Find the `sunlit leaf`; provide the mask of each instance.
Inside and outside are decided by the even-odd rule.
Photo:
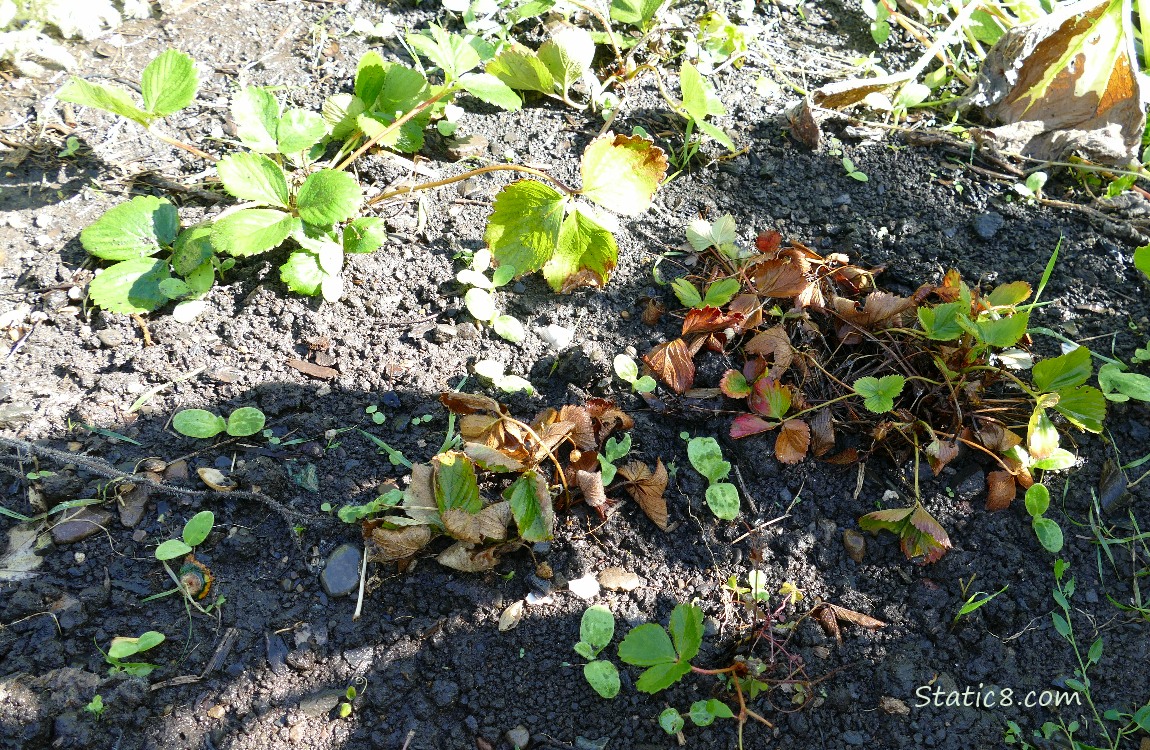
[[[262,253],[278,246],[290,235],[298,220],[285,212],[273,209],[245,209],[229,215],[212,224],[211,239],[212,244],[221,251],[234,256],[247,256]]]
[[[594,141],[585,148],[581,162],[583,185],[582,194],[592,201],[617,213],[629,216],[637,215],[647,210],[654,194],[666,174],[668,164],[665,153],[651,141],[640,137],[609,134]]]
[[[783,422],[775,444],[775,457],[784,464],[795,464],[801,462],[806,456],[810,443],[810,429],[806,422],[800,419],[791,419]]]
[[[693,386],[695,374],[695,365],[684,340],[680,338],[656,346],[647,354],[643,356],[643,361],[654,372],[656,377],[677,393],[683,393]]]
[[[167,261],[151,258],[137,258],[122,261],[104,270],[90,282],[88,292],[92,302],[111,313],[138,314],[154,310],[168,302],[168,297],[160,290],[160,282],[170,277]]]
[[[495,199],[484,237],[497,263],[510,265],[521,275],[543,268],[555,253],[564,219],[564,209],[567,199],[555,189],[533,180],[520,180],[504,187]]]
[[[193,100],[199,84],[194,60],[189,56],[172,48],[155,57],[143,70],[141,78],[141,89],[145,109],[154,115],[165,116],[172,114],[188,106]]]
[[[107,211],[80,233],[81,244],[91,255],[108,260],[126,260],[154,255],[164,247],[172,244],[179,230],[179,222],[177,210],[169,201],[151,196],[138,196],[127,202],[116,206]]]
[[[554,254],[542,269],[544,276],[554,291],[567,292],[578,286],[605,286],[617,262],[618,250],[613,234],[599,223],[597,216],[586,207],[576,206],[562,221]]]
[[[288,185],[282,168],[268,157],[254,152],[237,152],[225,156],[217,162],[216,169],[225,190],[235,197],[243,201],[250,201],[286,209],[289,207]]]

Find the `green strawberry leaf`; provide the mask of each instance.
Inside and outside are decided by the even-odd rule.
[[[618,650],[619,658],[626,663],[636,666],[647,667],[676,662],[678,657],[670,637],[663,627],[654,623],[646,623],[633,628],[619,645]]]
[[[224,156],[216,165],[218,175],[225,190],[234,197],[244,201],[252,201],[285,209],[289,208],[289,191],[287,181],[282,168],[267,156],[258,153],[240,152]]]
[[[440,454],[433,459],[434,471],[433,487],[437,505],[441,514],[454,509],[463,510],[473,515],[483,509],[483,502],[480,496],[473,462],[463,452],[451,451]]]
[[[185,108],[193,102],[198,86],[198,77],[194,60],[189,56],[172,48],[158,55],[142,71],[141,88],[145,108],[149,113],[159,116],[167,116]]]
[[[905,379],[898,375],[888,375],[880,378],[864,377],[855,381],[853,388],[856,394],[864,398],[864,406],[873,413],[885,413],[891,411],[894,406],[894,399],[900,395],[905,384]]]
[[[683,105],[691,119],[700,124],[710,115],[726,115],[726,110],[711,84],[701,75],[696,67],[689,63],[683,63],[680,75],[680,86],[683,96]]]
[[[330,131],[332,138],[338,140],[343,140],[359,129],[357,118],[366,111],[366,106],[362,99],[352,94],[336,94],[326,99],[322,107],[321,115]]]
[[[708,287],[701,306],[721,307],[725,305],[739,293],[741,285],[738,279],[734,278],[726,278],[715,282]]]
[[[344,252],[350,254],[358,254],[375,252],[387,241],[386,221],[382,218],[370,217],[362,217],[353,220],[344,227],[343,234],[343,242]]]
[[[522,101],[512,88],[495,76],[485,73],[468,73],[460,78],[458,82],[468,93],[485,102],[509,111],[518,111],[522,106]]]
[[[994,320],[980,320],[975,323],[980,340],[987,345],[999,348],[1007,348],[1014,345],[1025,335],[1029,321],[1029,311]]]
[[[962,334],[964,329],[959,322],[959,316],[963,314],[963,310],[969,312],[971,306],[958,301],[936,305],[932,307],[919,307],[917,313],[920,322],[929,339],[937,341],[948,341],[958,339]]]
[[[174,270],[178,275],[186,277],[198,271],[212,256],[214,252],[211,242],[211,225],[207,223],[190,226],[179,234],[172,246],[172,254],[169,260]]]
[[[231,105],[231,113],[237,136],[248,149],[261,153],[275,153],[279,151],[276,135],[278,130],[281,113],[280,105],[274,94],[265,88],[249,86],[244,88],[233,97]]]
[[[305,180],[298,193],[296,201],[300,218],[307,223],[322,226],[330,225],[346,220],[358,211],[362,195],[362,189],[354,177],[346,172],[329,169],[322,169],[312,174]]]
[[[149,256],[172,244],[179,230],[179,221],[177,209],[166,200],[150,196],[137,196],[131,200],[110,209],[92,224],[82,231],[80,237],[81,243],[90,255],[109,260],[125,260]]]
[[[675,648],[678,653],[678,658],[683,661],[689,661],[697,655],[701,647],[703,635],[703,611],[698,607],[686,604],[680,604],[673,609],[670,619],[669,628]]]
[[[247,209],[236,212],[214,222],[211,232],[211,243],[217,249],[230,255],[243,257],[262,253],[279,246],[291,233],[298,221],[289,214],[275,209]]]
[[[89,297],[99,306],[107,311],[128,314],[139,314],[154,310],[169,301],[160,288],[161,281],[170,277],[168,263],[164,260],[148,258],[136,258],[122,261],[102,271],[89,283]]]
[[[311,111],[297,108],[290,108],[285,111],[278,124],[276,132],[277,150],[282,154],[292,154],[310,149],[327,134],[327,124],[321,115]]]
[[[1100,390],[1091,386],[1077,386],[1058,389],[1059,402],[1053,407],[1078,428],[1097,434],[1101,432],[1106,412],[1106,398]],[[1149,386],[1150,380],[1142,376],[1136,376],[1143,378]],[[1145,394],[1150,398],[1150,393]]]
[[[57,95],[58,100],[98,109],[126,118],[146,128],[150,125],[154,117],[138,108],[127,90],[122,87],[91,83],[79,78],[73,77],[60,91]]]
[[[576,207],[563,220],[554,254],[542,269],[544,276],[553,290],[559,292],[567,292],[579,286],[605,286],[617,262],[618,248],[613,234],[599,223],[595,214],[586,207]]]
[[[462,35],[448,32],[436,24],[432,24],[424,33],[408,33],[405,38],[409,45],[443,71],[446,80],[450,82],[478,66],[481,61],[480,55]]]
[[[552,95],[556,86],[554,77],[548,68],[533,51],[513,41],[493,60],[485,66],[485,72],[497,78],[513,89],[520,91],[535,91]]]
[[[611,0],[610,7],[610,16],[613,20],[641,28],[645,28],[656,13],[664,4],[667,0]]]
[[[509,184],[501,190],[495,199],[484,237],[497,263],[514,267],[518,274],[530,273],[543,267],[555,253],[564,217],[564,208],[568,200],[555,189],[533,180],[521,180]]]
[[[560,92],[565,94],[571,86],[586,74],[589,70],[595,54],[595,43],[590,33],[578,27],[567,26],[561,28],[552,35],[551,39],[540,46],[537,56],[551,74]]]
[[[1041,392],[1050,392],[1081,385],[1087,381],[1092,373],[1091,352],[1085,347],[1080,346],[1071,351],[1056,357],[1041,361],[1034,365],[1032,374],[1035,387]]]
[[[684,278],[678,278],[672,282],[672,290],[680,303],[689,308],[698,308],[703,306],[703,299],[696,287],[688,280]]]
[[[554,515],[551,496],[546,480],[534,470],[528,470],[503,492],[502,498],[510,502],[513,515],[521,538],[530,542],[544,541],[552,538],[554,526]]]
[[[592,142],[584,151],[581,162],[583,185],[582,194],[592,201],[617,213],[629,216],[639,215],[649,208],[654,194],[666,173],[668,164],[665,153],[651,141],[640,137],[609,134]]]
[[[691,665],[686,661],[656,665],[645,670],[635,684],[636,689],[643,693],[653,694],[670,687],[691,671]]]
[[[280,265],[280,277],[287,287],[293,291],[308,296],[314,296],[319,294],[324,273],[320,266],[317,254],[306,250],[301,250],[292,253],[284,264]]]

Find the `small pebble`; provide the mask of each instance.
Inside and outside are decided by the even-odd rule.
[[[843,532],[843,544],[849,557],[856,563],[861,563],[865,557],[866,547],[865,537],[858,531],[852,529],[848,529]]]

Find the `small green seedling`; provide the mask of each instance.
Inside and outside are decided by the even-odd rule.
[[[672,289],[679,300],[683,305],[690,308],[721,307],[726,304],[737,295],[740,290],[740,282],[734,278],[721,279],[709,285],[704,295],[700,295],[698,289],[690,282],[682,277],[672,282]]]
[[[377,425],[383,424],[386,420],[386,416],[380,411],[378,405],[370,405],[365,409],[365,413],[371,417],[373,423]]]
[[[617,354],[613,361],[613,367],[616,374],[623,381],[629,383],[634,391],[640,393],[650,393],[657,387],[657,382],[649,375],[639,376],[638,366],[634,359],[626,354]]]
[[[761,570],[751,570],[747,576],[747,587],[739,586],[738,576],[732,575],[722,587],[741,600],[745,597],[753,603],[768,603],[770,599],[770,594],[766,587],[766,576]]]
[[[24,476],[30,481],[37,481],[44,478],[55,475],[57,473],[47,470],[38,470],[29,472]]]
[[[108,650],[105,655],[106,661],[111,666],[109,672],[115,674],[123,672],[135,677],[145,677],[156,669],[159,665],[143,662],[134,662],[125,660],[151,649],[163,642],[165,638],[164,634],[156,631],[148,631],[137,637],[114,637]]]
[[[393,489],[368,503],[361,505],[354,505],[344,506],[337,511],[337,515],[343,522],[351,524],[359,523],[364,519],[379,515],[389,509],[397,507],[402,503],[404,496],[403,490]],[[330,509],[330,504],[325,503],[329,507],[324,509],[326,513]]]
[[[692,605],[679,604],[672,611],[668,630],[655,623],[646,623],[633,628],[618,647],[619,658],[625,663],[646,668],[636,683],[636,688],[641,692],[653,694],[671,686],[691,671],[690,660],[696,656],[701,648],[703,633],[703,614],[701,609]]]
[[[1129,372],[1125,365],[1111,362],[1100,366],[1097,376],[1100,389],[1107,400],[1115,402],[1124,402],[1132,399],[1144,402],[1150,402],[1150,377],[1139,373]],[[1150,349],[1135,349],[1134,360],[1138,362],[1150,361]]]
[[[661,712],[658,718],[659,726],[669,735],[673,736],[679,734],[685,726],[685,722],[679,711],[673,707],[669,707]]]
[[[716,718],[734,718],[734,714],[730,707],[717,699],[695,701],[691,707],[688,715],[696,726],[703,727],[711,725]]]
[[[687,240],[696,253],[702,253],[709,249],[713,248],[729,258],[736,260],[746,257],[736,244],[737,240],[736,225],[734,217],[728,213],[720,217],[713,223],[701,218],[695,219],[688,227],[686,231]],[[690,307],[696,306],[689,304],[680,297],[684,304]],[[713,293],[708,289],[708,297]],[[730,300],[725,300],[720,304],[724,304]]]
[[[734,520],[740,512],[740,500],[738,492],[734,485],[724,481],[731,471],[731,464],[723,459],[720,446],[714,438],[706,437],[698,437],[689,439],[687,447],[688,457],[694,469],[707,478],[709,483],[706,493],[706,501],[715,516],[724,520]]]
[[[201,439],[212,438],[225,431],[232,437],[246,437],[261,432],[264,428],[266,418],[262,411],[254,407],[241,407],[232,412],[227,420],[209,411],[201,409],[187,409],[176,413],[172,420],[172,427],[178,432],[186,436]]]
[[[620,441],[612,437],[607,440],[603,451],[599,455],[599,460],[603,484],[608,485],[614,480],[617,471],[615,463],[627,456],[631,448],[631,437],[629,432]]]
[[[848,177],[860,182],[868,182],[869,178],[866,174],[857,168],[853,161],[848,157],[844,156],[842,159],[842,165]]]
[[[464,295],[464,302],[469,314],[479,322],[491,325],[496,334],[513,343],[518,343],[524,340],[526,334],[521,322],[513,316],[499,313],[492,291],[508,284],[515,276],[516,272],[514,266],[503,264],[494,269],[490,280],[485,274],[491,268],[492,256],[490,250],[484,248],[474,253],[469,268],[459,271],[456,276],[457,281],[471,287]]]
[[[101,720],[106,709],[101,694],[95,694],[91,700],[84,706],[84,711],[90,714],[97,721]]]
[[[357,430],[362,434],[373,442],[376,446],[380,454],[387,455],[390,462],[393,466],[404,466],[408,468],[412,468],[412,462],[400,451],[381,439],[363,430]]]
[[[535,390],[531,383],[523,377],[506,373],[506,364],[493,360],[479,360],[473,367],[475,374],[481,378],[490,382],[497,388],[506,393],[514,393],[523,391],[529,394],[534,394]]]
[[[1027,176],[1026,180],[1021,183],[1014,183],[1013,190],[1025,199],[1033,200],[1041,196],[1042,190],[1048,179],[1047,173],[1042,171],[1036,171]]]
[[[1050,504],[1050,497],[1048,488],[1044,484],[1036,483],[1027,490],[1025,497],[1025,504],[1027,511],[1032,516],[1032,527],[1041,545],[1049,552],[1053,554],[1060,552],[1064,544],[1063,532],[1058,524],[1044,515]]]
[[[987,594],[986,592],[978,591],[971,595],[961,607],[951,623],[956,625],[960,619],[974,612],[991,601],[1006,590],[1009,586],[1009,583],[993,594]]]
[[[360,698],[366,689],[367,683],[366,678],[361,676],[356,678],[346,689],[337,708],[337,713],[340,719],[344,719],[350,717],[354,710],[354,703],[359,696]]]
[[[706,120],[711,116],[721,116],[727,114],[725,107],[711,84],[695,66],[688,62],[684,62],[680,70],[680,87],[683,98],[677,106],[672,102],[675,111],[686,120],[683,145],[682,149],[675,161],[677,167],[682,171],[698,152],[702,142],[694,137],[695,130],[714,140],[732,152],[737,150],[733,141],[722,129]]]
[[[584,677],[594,690],[603,698],[610,699],[619,694],[621,683],[617,668],[613,663],[597,658],[600,653],[610,642],[614,636],[615,623],[613,615],[608,608],[602,605],[594,605],[585,611],[580,624],[580,641],[574,645],[574,650],[589,661],[584,667]]]
[[[58,158],[69,158],[74,156],[78,153],[80,146],[80,140],[74,136],[67,136],[64,149],[58,152]]]
[[[164,562],[183,557],[193,552],[194,548],[206,540],[214,525],[214,515],[212,511],[201,511],[187,521],[183,529],[182,539],[170,539],[160,544],[155,551],[156,559]]]

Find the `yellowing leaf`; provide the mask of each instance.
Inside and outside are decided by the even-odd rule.
[[[553,255],[559,240],[566,198],[555,189],[533,180],[521,180],[505,186],[496,197],[484,237],[497,263],[514,267],[518,276],[540,269]]]
[[[617,262],[618,250],[614,236],[596,220],[596,216],[585,207],[573,210],[562,222],[554,255],[543,267],[543,274],[553,290],[566,293],[580,286],[605,286]]]
[[[494,60],[487,64],[485,71],[499,79],[512,88],[521,91],[536,91],[549,94],[555,90],[555,79],[546,65],[537,57],[535,52],[517,43],[513,43]]]
[[[629,216],[639,215],[648,209],[654,194],[667,171],[666,154],[651,141],[640,137],[609,134],[594,141],[585,149],[581,164],[583,187],[582,192],[588,199],[617,213]]]

